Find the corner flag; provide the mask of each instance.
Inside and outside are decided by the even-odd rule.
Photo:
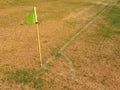
[[[38,41],[38,47],[39,55],[39,59],[41,63],[41,67],[42,65],[42,61],[41,48],[40,37],[40,33],[39,35],[40,31],[39,33],[38,23],[36,9],[36,7],[34,7],[24,22],[26,24],[36,24],[37,37]]]
[[[27,18],[26,18],[24,23],[27,24],[36,24],[38,22],[37,17],[36,11],[36,7],[34,7],[30,13]]]

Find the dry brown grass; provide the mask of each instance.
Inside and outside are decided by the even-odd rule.
[[[67,90],[118,90],[120,81],[119,74],[120,74],[119,69],[119,58],[120,60],[119,53],[120,55],[119,48],[120,50],[119,44],[119,40],[117,43],[116,39],[120,38],[118,34],[113,36],[110,39],[108,34],[107,36],[105,32],[98,32],[101,27],[101,23],[106,23],[107,19],[103,15],[98,21],[91,25],[91,27],[80,35],[70,46],[66,48],[64,52],[65,52],[72,62],[72,64],[66,58],[61,55],[57,55],[46,65],[47,69],[40,68],[40,64],[38,56],[37,45],[37,39],[36,34],[35,25],[24,25],[23,22],[25,18],[29,12],[32,8],[33,0],[29,1],[25,0],[29,3],[23,3],[23,1],[11,1],[6,0],[4,3],[0,0],[0,12],[1,10],[0,17],[0,32],[1,30],[0,37],[0,89],[3,90],[9,89],[12,90]],[[57,52],[62,45],[68,40],[79,30],[87,24],[98,12],[102,10],[105,5],[109,3],[109,1],[101,0],[103,1],[95,0],[90,1],[86,0],[82,1],[77,0],[65,1],[63,0],[59,1],[55,1],[39,0],[41,2],[35,1],[34,5],[36,5],[38,9],[38,15],[40,22],[39,26],[41,38],[43,62],[46,62],[47,59]],[[73,63],[73,72],[71,69]],[[73,77],[75,72],[75,76],[73,80]],[[2,8],[3,5],[7,5],[5,6]],[[109,36],[111,37],[111,32]]]
[[[77,78],[86,80],[86,82],[92,81],[90,82],[92,83],[96,83],[103,86],[105,89],[110,90],[115,90],[119,88],[120,79],[119,76],[120,75],[119,68],[120,52],[118,52],[119,48],[120,48],[119,44],[120,44],[118,39],[119,37],[119,35],[113,33],[118,29],[113,29],[115,28],[114,24],[112,29],[111,29],[105,17],[104,16],[106,15],[104,15],[95,23],[85,32],[79,37],[77,39],[74,43],[67,48],[65,52],[67,53],[69,57],[71,57],[75,67],[76,67],[76,73],[78,77]],[[109,31],[110,32],[105,32],[106,30],[107,28]],[[80,76],[82,77],[79,77]]]

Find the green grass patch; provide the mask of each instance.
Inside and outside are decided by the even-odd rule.
[[[120,35],[120,28],[119,30],[120,26],[120,15],[119,17],[120,13],[120,8],[114,7],[108,12],[106,13],[102,16],[102,19],[104,19],[102,23],[101,20],[102,22],[101,18],[97,23],[96,22],[97,26],[95,33],[94,33],[88,37],[91,38],[89,37],[99,38],[103,37],[104,38],[109,38],[110,39],[117,35]]]
[[[116,7],[113,7],[113,8],[110,12],[106,14],[108,21],[110,24],[111,25],[113,26],[114,24],[114,27],[118,27],[119,29],[120,25],[120,8]]]
[[[14,81],[18,83],[22,83],[26,84],[32,82],[34,80],[34,76],[35,72],[33,71],[31,71],[26,69],[24,70],[17,70],[14,72],[7,72],[7,74],[9,78],[8,79],[9,81],[14,80],[16,80]]]
[[[94,60],[91,62],[96,62],[94,61],[100,62],[105,61],[106,63],[109,62],[113,61],[117,63],[119,59],[119,49],[120,39],[119,41],[120,33],[120,16],[119,18],[120,13],[120,9],[116,7],[114,7],[108,12],[104,13],[103,17],[102,15],[101,18],[94,24],[96,24],[94,28],[91,28],[95,31],[93,32],[92,32],[89,34],[88,35],[86,39],[86,41],[89,45],[93,45],[93,48],[97,48],[95,49],[97,53],[96,55],[96,53],[89,56],[88,58],[91,60]],[[106,48],[110,48],[111,49],[109,53],[109,50]],[[114,47],[110,46],[113,45],[114,45]],[[104,80],[101,82],[104,83]],[[105,42],[109,42],[108,44]],[[110,53],[109,55],[107,54]],[[100,49],[100,53],[99,51]],[[106,49],[107,51],[105,51]],[[104,53],[106,52],[106,54]]]
[[[5,72],[6,78],[7,76],[7,81],[10,83],[14,83],[21,84],[19,83],[27,84],[38,90],[42,90],[43,85],[45,81],[45,80],[41,78],[42,74],[42,72],[41,71],[37,71],[33,69],[34,70],[26,69],[21,69],[23,70],[19,69],[18,70],[14,71],[16,72],[10,71]]]
[[[52,56],[59,57],[61,56],[61,52],[60,54],[57,50],[56,52],[54,52],[53,51]]]
[[[107,24],[106,25],[102,24],[99,23],[98,26],[100,28],[97,28],[96,32],[91,35],[87,36],[90,38],[90,37],[99,38],[103,37],[104,38],[112,38],[112,37],[114,34],[114,32],[111,27]]]

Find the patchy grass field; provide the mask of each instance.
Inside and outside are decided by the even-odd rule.
[[[1,0],[0,3],[0,64],[0,89],[3,90],[49,90],[119,90],[120,82],[120,29],[119,31],[120,25],[120,1],[114,0],[90,0],[92,1],[87,0],[81,1],[83,0],[41,0],[37,1],[33,0]],[[23,23],[25,18],[33,7],[34,6],[38,7],[37,8],[39,22],[39,26],[41,38],[42,48],[43,67],[40,67],[39,58],[37,48],[37,39],[36,34],[35,25],[26,25]]]

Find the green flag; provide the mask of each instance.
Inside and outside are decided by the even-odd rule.
[[[27,24],[34,24],[38,22],[37,17],[36,11],[36,7],[34,7],[30,13],[27,18],[26,18],[24,23]]]

